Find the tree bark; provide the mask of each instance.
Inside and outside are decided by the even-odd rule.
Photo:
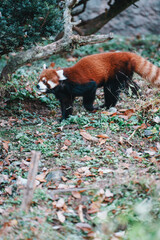
[[[131,5],[140,0],[115,0],[115,2],[114,3],[109,5],[110,7],[111,8],[107,9],[101,14],[94,18],[83,22],[76,26],[80,29],[80,30],[82,33],[82,35],[88,35],[96,33],[99,30],[107,23],[113,18],[123,11]]]

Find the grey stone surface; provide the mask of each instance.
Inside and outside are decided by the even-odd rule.
[[[136,1],[136,6],[137,4],[138,8],[133,5],[128,8],[124,11],[118,15],[102,28],[99,32],[104,34],[105,33],[114,32],[112,33],[124,35],[129,35],[129,36],[141,34],[145,35],[150,34],[160,34],[160,0],[141,0],[137,2]],[[84,20],[90,19],[94,17],[103,12],[107,7],[106,0],[90,0],[87,5],[87,9],[86,9],[85,13],[81,14],[80,18]]]
[[[60,170],[57,170],[49,172],[47,176],[46,177],[47,182],[52,181],[60,181],[62,176],[63,176],[63,172]]]

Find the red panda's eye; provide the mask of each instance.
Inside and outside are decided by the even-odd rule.
[[[42,79],[43,84],[44,83],[46,83],[46,78],[44,76]]]

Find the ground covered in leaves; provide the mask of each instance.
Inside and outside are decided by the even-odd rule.
[[[59,123],[60,109],[58,101],[52,96],[38,96],[35,87],[43,62],[39,62],[25,67],[17,71],[13,77],[12,82],[7,85],[9,92],[1,103],[0,114],[0,199],[0,239],[78,239],[133,240],[137,239],[150,240],[160,240],[160,234],[160,134],[160,93],[137,75],[133,77],[142,88],[142,96],[137,99],[123,93],[116,107],[107,111],[103,109],[93,113],[88,113],[82,106],[82,98],[77,98],[74,107],[74,114],[67,120]],[[110,50],[123,50],[136,51],[143,56],[148,58],[155,64],[160,66],[160,43],[157,36],[145,38],[138,36],[138,38],[126,39],[119,37],[112,40],[106,44],[84,47],[74,52],[72,56],[54,57],[48,60],[48,64],[52,61],[56,62],[56,66],[70,66],[79,58],[85,55]],[[29,213],[24,213],[21,209],[21,202],[23,198],[23,191],[26,184],[32,150],[40,151],[41,155],[33,200]],[[103,90],[98,90],[95,104],[100,104],[103,100]]]

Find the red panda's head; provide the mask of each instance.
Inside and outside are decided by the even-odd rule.
[[[37,85],[38,90],[41,92],[45,93],[49,92],[55,88],[55,87],[59,85],[59,81],[67,79],[66,78],[63,74],[63,70],[56,70],[51,68],[47,69],[46,70],[46,66],[44,66],[44,68],[42,72],[39,77],[39,81]],[[53,64],[52,62],[52,66],[53,68]]]

